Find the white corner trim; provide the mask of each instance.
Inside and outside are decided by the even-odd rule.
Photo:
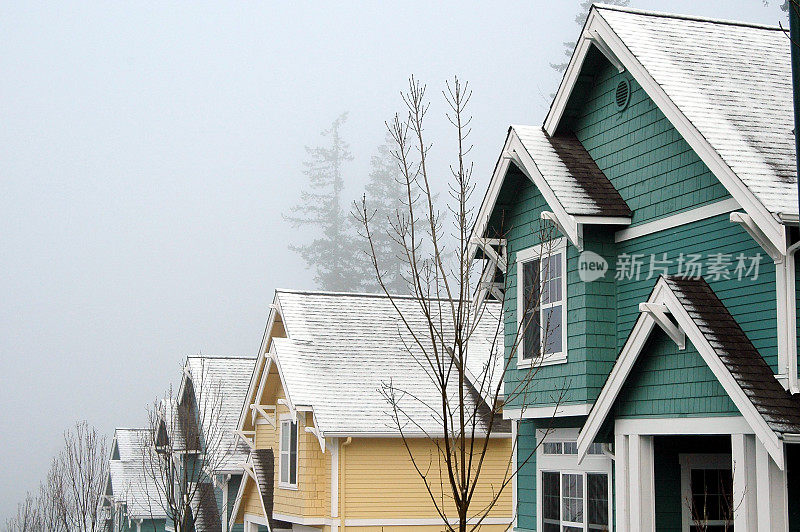
[[[331,453],[331,472],[330,476],[331,482],[330,491],[331,495],[330,502],[331,517],[335,518],[339,517],[338,513],[339,507],[339,443],[338,438],[332,438],[330,447]]]
[[[616,243],[622,242],[688,224],[731,212],[741,208],[738,202],[732,198],[731,198],[714,203],[661,218],[618,231],[614,234],[614,239]]]
[[[535,419],[557,417],[563,417],[584,416],[588,415],[592,407],[592,403],[584,403],[582,404],[575,404],[552,406],[535,407],[513,408],[504,408],[503,413],[503,418],[512,420],[529,419]]]
[[[783,444],[754,406],[702,333],[664,281],[660,278],[647,302],[664,304],[712,371],[729,396],[780,469],[784,469]],[[651,315],[643,313],[639,317],[615,364],[609,377],[578,438],[578,448],[579,458],[583,459],[624,384],[635,361],[641,352],[655,322]]]
[[[247,522],[264,526],[268,526],[268,522],[266,518],[262,516],[258,516],[254,514],[248,513],[244,513],[244,521]]]

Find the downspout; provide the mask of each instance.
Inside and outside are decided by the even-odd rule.
[[[341,445],[339,460],[340,470],[340,484],[341,488],[339,494],[339,498],[341,511],[340,512],[341,532],[345,532],[346,526],[346,495],[345,491],[346,485],[346,470],[345,466],[346,460],[344,448],[352,443],[352,437],[348,437]]]

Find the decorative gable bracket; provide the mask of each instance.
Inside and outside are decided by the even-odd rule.
[[[482,305],[486,297],[490,294],[495,297],[498,301],[502,301],[504,297],[504,285],[495,281],[496,273],[499,269],[503,274],[507,273],[508,266],[507,259],[507,243],[506,239],[498,239],[477,237],[473,237],[470,242],[471,248],[475,250],[480,249],[488,260],[482,272],[475,295],[474,302],[476,307]],[[475,256],[474,251],[470,251],[470,256]]]
[[[649,315],[656,323],[677,345],[679,350],[684,350],[686,346],[686,336],[684,331],[666,315],[669,311],[665,304],[647,302],[639,303],[639,308],[640,312]]]
[[[276,423],[274,414],[275,410],[275,406],[271,405],[265,405],[251,404],[250,407],[252,411],[252,420],[253,424],[263,424],[265,423],[271,425],[273,428],[276,427]],[[274,413],[272,415],[266,410],[270,410]]]

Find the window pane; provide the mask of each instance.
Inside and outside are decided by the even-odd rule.
[[[280,481],[285,483],[289,482],[289,466],[288,453],[281,453],[280,458]]]
[[[290,445],[289,442],[290,433],[289,429],[290,421],[282,421],[281,424],[281,450],[288,450]]]
[[[578,453],[577,442],[564,442],[564,454],[575,455]]]
[[[297,483],[297,458],[298,436],[298,427],[297,423],[291,423],[291,442],[289,462],[290,464],[289,481],[292,485]]]
[[[522,312],[524,313],[523,326],[523,348],[522,359],[529,360],[538,356],[540,340],[540,324],[538,323],[539,285],[539,260],[533,260],[523,264],[523,301]]]
[[[583,476],[580,474],[562,474],[562,520],[578,523],[583,523]]]
[[[543,519],[555,520],[557,523],[560,517],[559,505],[560,493],[560,474],[555,472],[542,472],[542,506],[543,504],[542,515]]]
[[[544,454],[558,455],[562,454],[562,442],[543,442],[543,450]]]
[[[732,471],[728,469],[693,469],[690,476],[692,499],[692,519],[702,522],[713,521],[732,522]]]
[[[560,353],[563,351],[562,330],[562,306],[558,305],[542,310],[542,326],[545,337],[545,343],[544,354]]]
[[[598,455],[603,454],[602,447],[602,443],[595,442],[589,445],[588,454]]]
[[[589,530],[607,530],[608,520],[608,508],[609,504],[608,497],[608,478],[606,474],[589,473],[587,476],[587,509]]]

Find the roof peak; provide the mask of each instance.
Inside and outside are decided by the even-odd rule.
[[[595,3],[592,7],[598,9],[616,11],[633,14],[657,17],[677,19],[700,22],[738,26],[775,31],[783,31],[779,26],[775,26],[748,22],[691,15],[686,15],[655,11],[601,3]]]

